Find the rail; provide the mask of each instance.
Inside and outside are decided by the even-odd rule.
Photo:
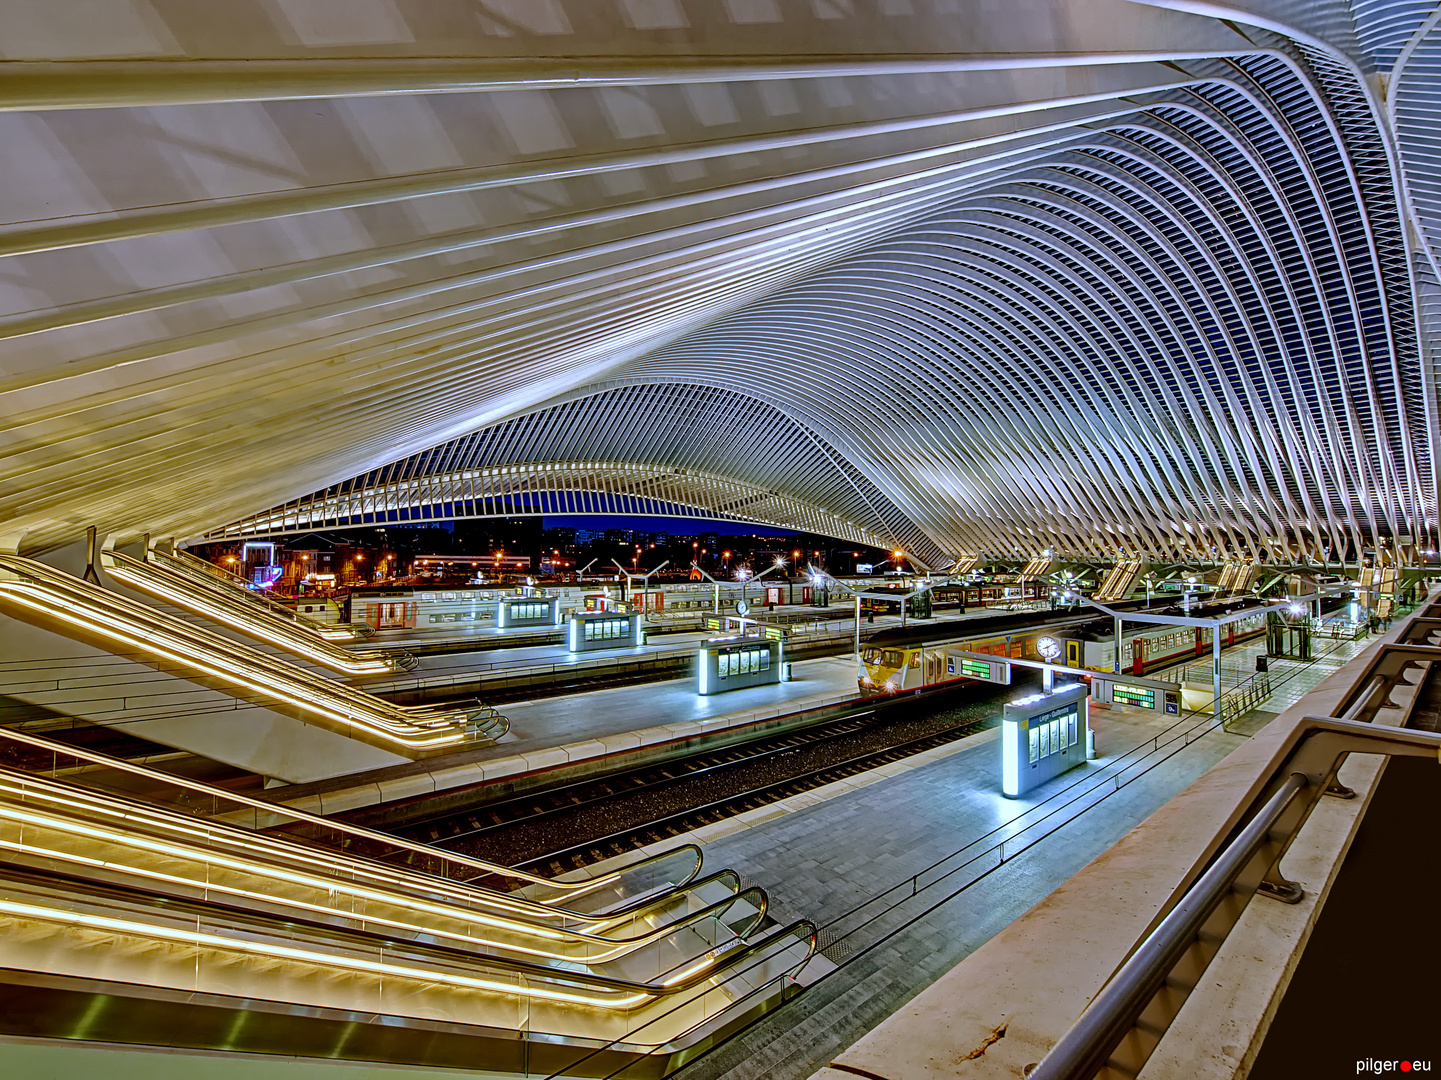
[[[25,747],[30,754],[38,751],[50,757],[49,774],[76,777],[78,765],[89,766],[85,782],[103,787],[106,776],[170,795],[165,805],[193,820],[211,819],[260,834],[282,830],[325,846],[439,879],[462,882],[484,880],[500,883],[509,891],[549,910],[555,919],[590,924],[629,913],[648,901],[659,886],[682,886],[696,878],[703,862],[699,847],[686,844],[596,876],[548,878],[301,810],[280,802],[222,788],[136,762],[50,739],[38,734],[0,727],[0,746]],[[47,769],[32,766],[26,770],[37,776],[47,776]]]
[[[189,579],[223,587],[239,601],[262,609],[277,617],[291,622],[310,633],[328,640],[352,642],[372,637],[376,630],[365,624],[323,624],[307,618],[264,592],[251,589],[243,579],[222,568],[178,548],[168,551],[158,547],[148,547],[145,553],[146,560]]]
[[[1397,707],[1390,697],[1411,666],[1441,661],[1441,647],[1428,643],[1441,627],[1441,605],[1433,604],[1407,624],[1395,643],[1383,644],[1340,701],[1337,717],[1304,716],[1288,735],[1229,826],[1211,845],[1212,855],[1197,867],[1154,927],[1079,1018],[1031,1073],[1031,1080],[1088,1080],[1105,1068],[1117,1075],[1137,1075],[1251,898],[1258,892],[1291,902],[1301,899],[1300,887],[1284,878],[1280,862],[1322,795],[1335,783],[1335,775],[1346,754],[1441,757],[1441,734],[1374,725],[1380,710]],[[1224,902],[1234,893],[1242,903]]]
[[[205,993],[234,987],[248,956],[261,962],[240,974],[250,1000],[292,1000],[294,978],[315,978],[319,1003],[336,1002],[335,980],[386,980],[405,989],[371,997],[371,1009],[404,1014],[419,992],[448,998],[451,1015],[505,1030],[516,1022],[516,999],[526,1004],[521,1037],[592,1045],[596,1035],[636,1044],[635,1028],[647,1027],[661,1046],[632,1046],[631,1054],[668,1053],[697,1028],[708,1030],[762,986],[782,995],[814,950],[814,927],[804,919],[781,928],[768,921],[766,894],[727,870],[699,879],[699,851],[685,847],[582,882],[558,883],[493,866],[520,891],[501,891],[262,831],[105,789],[91,773],[87,786],[0,766],[0,848],[5,852],[0,916],[28,927],[5,941],[5,967],[75,978],[120,978],[130,955],[146,957],[129,981],[164,990]],[[89,753],[91,763],[204,793],[227,804],[260,804],[255,800]],[[598,908],[572,910],[525,895],[538,887],[570,900],[610,899]],[[75,748],[0,731],[0,739],[49,747],[57,757],[72,757]],[[107,993],[114,984],[86,982],[87,993]],[[431,852],[456,863],[484,864]]]
[[[1239,685],[1222,694],[1220,716],[1223,725],[1233,723],[1271,697],[1274,692],[1270,671],[1255,673]]]
[[[508,727],[508,721],[487,705],[406,708],[289,664],[38,562],[16,555],[0,554],[0,604],[21,618],[69,637],[100,644],[107,651],[161,665],[191,681],[215,681],[234,690],[242,697],[290,713],[328,729],[409,756],[455,748],[483,739],[498,738]]]
[[[140,590],[168,604],[178,606],[272,646],[340,673],[361,676],[416,669],[418,661],[405,651],[377,650],[358,655],[304,628],[299,621],[280,618],[269,608],[255,606],[237,598],[235,590],[218,584],[210,584],[166,569],[162,563],[138,560],[117,551],[101,549],[100,556],[101,568],[112,578],[133,589]]]

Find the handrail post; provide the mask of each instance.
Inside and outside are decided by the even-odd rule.
[[[1301,899],[1301,888],[1280,875],[1280,862],[1348,753],[1441,757],[1441,734],[1377,726],[1347,718],[1305,716],[1288,735],[1256,789],[1256,793],[1230,837],[1081,1016],[1030,1075],[1032,1080],[1087,1080],[1111,1060],[1123,1073],[1138,1074],[1184,1001],[1188,989],[1166,981],[1185,956],[1193,957],[1185,982],[1193,985],[1243,911],[1245,904],[1225,905],[1221,902],[1234,888],[1247,899],[1257,891],[1291,903]],[[1362,713],[1375,698],[1374,686],[1348,712]],[[1378,680],[1383,696],[1400,677],[1401,666],[1392,680]],[[1144,1034],[1134,1027],[1143,1012],[1148,1016]],[[1163,1002],[1162,986],[1170,986]]]

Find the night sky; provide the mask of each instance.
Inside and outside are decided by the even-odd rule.
[[[708,532],[724,535],[797,536],[796,530],[780,529],[738,522],[686,518],[591,515],[559,516],[545,515],[543,528],[558,527],[593,530],[616,529],[629,529],[644,532],[690,535]]]

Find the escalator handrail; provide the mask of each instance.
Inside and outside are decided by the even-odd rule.
[[[317,938],[337,940],[340,947],[402,956],[410,955],[467,969],[477,963],[527,977],[606,993],[639,994],[657,998],[679,994],[719,976],[762,951],[785,943],[787,938],[815,937],[815,925],[806,919],[771,931],[761,938],[720,953],[714,966],[706,967],[668,983],[628,979],[552,967],[533,962],[473,953],[433,942],[425,942],[358,927],[342,927],[292,916],[277,916],[217,901],[178,897],[156,889],[97,881],[61,871],[22,866],[0,859],[7,878],[54,889],[58,883],[79,893],[79,902],[146,904],[158,909],[155,914],[186,922],[216,923],[219,914],[232,923],[249,924],[251,933],[271,933],[292,941],[300,930]]]
[[[169,658],[183,666],[245,687],[245,672],[262,683],[273,680],[280,686],[248,686],[252,691],[284,701],[286,692],[302,695],[300,700],[291,699],[290,705],[324,716],[326,706],[303,700],[304,693],[331,700],[332,718],[340,711],[346,723],[364,723],[377,736],[407,747],[407,728],[412,739],[460,732],[473,720],[493,720],[494,710],[456,712],[453,718],[420,715],[338,681],[326,679],[136,602],[40,563],[14,555],[0,554],[0,570],[10,574],[10,580],[0,576],[0,590],[30,592],[33,610],[74,623],[82,621],[71,615],[57,614],[56,607],[74,603],[88,613],[89,621],[80,623],[92,632],[164,655],[164,643],[214,654],[237,667],[240,673],[206,670],[201,662],[174,655]],[[129,635],[116,628],[107,629],[101,614],[131,628]]]
[[[558,933],[580,944],[607,949],[620,944],[635,948],[661,939],[674,919],[632,937],[609,934],[605,930],[630,922],[663,917],[665,908],[700,892],[707,884],[721,884],[732,896],[742,891],[739,876],[729,869],[674,887],[621,918],[586,919],[586,929],[555,923],[555,908],[467,882],[445,881],[446,889],[434,888],[435,879],[421,872],[374,862],[361,854],[311,846],[290,836],[259,835],[225,822],[205,821],[199,826],[190,816],[118,795],[0,765],[0,792],[7,788],[29,802],[19,818],[0,809],[0,817],[31,822],[38,828],[63,832],[88,829],[91,840],[110,843],[97,830],[122,831],[120,846],[137,851],[183,852],[186,858],[225,866],[228,873],[275,878],[287,876],[296,884],[312,889],[335,890],[403,908],[411,906],[422,888],[432,913],[463,923],[473,922],[480,913],[513,924],[496,930],[526,934],[537,928],[551,939]],[[110,866],[118,873],[130,873],[129,864]]]
[[[194,579],[173,573],[156,563],[139,560],[117,551],[102,549],[100,555],[103,569],[132,587],[140,588],[210,618],[216,617],[204,608],[207,604],[228,613],[239,622],[234,628],[258,637],[269,644],[295,651],[308,659],[348,672],[346,665],[378,660],[386,663],[392,672],[411,671],[417,666],[416,658],[402,651],[378,650],[356,653],[322,637],[307,632],[295,622],[278,618],[268,609],[246,604],[236,599],[233,590],[204,586]],[[162,591],[168,585],[180,595],[168,594]]]
[[[131,773],[170,786],[183,788],[222,802],[229,802],[409,851],[431,858],[439,858],[486,874],[512,879],[553,891],[563,897],[587,895],[606,884],[619,880],[623,874],[687,851],[693,854],[693,866],[680,880],[670,883],[676,889],[694,880],[703,864],[700,846],[688,843],[612,870],[603,875],[578,882],[562,882],[422,844],[346,822],[333,820],[276,802],[218,788],[200,781],[167,773],[95,751],[74,747],[28,732],[0,727],[0,739],[17,742],[64,756]],[[653,902],[655,897],[644,896],[633,905],[600,912],[578,912],[536,902],[543,910],[589,922],[622,917]],[[449,886],[461,883],[409,868],[405,871]],[[382,861],[351,855],[394,872],[399,868]],[[151,811],[156,807],[133,799]],[[229,826],[229,822],[213,822]]]
[[[242,578],[178,548],[171,552],[166,552],[158,548],[148,547],[145,552],[145,561],[159,568],[191,580],[204,581],[235,594],[238,600],[260,607],[281,618],[293,622],[309,632],[319,634],[324,630],[324,625],[309,618],[279,602],[267,594],[249,589]]]

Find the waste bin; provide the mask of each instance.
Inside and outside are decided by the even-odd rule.
[[[784,662],[782,666],[782,680],[786,682],[792,681],[793,675],[793,666],[791,662]]]
[[[1268,671],[1268,658],[1265,654],[1256,656],[1255,663],[1255,670],[1259,673],[1263,673]]]

